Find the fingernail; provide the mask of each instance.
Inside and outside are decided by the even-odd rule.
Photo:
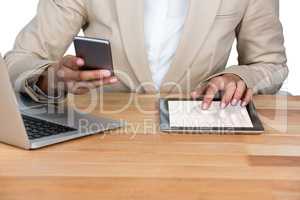
[[[202,109],[205,110],[207,110],[209,107],[207,103],[203,103],[202,105]]]
[[[238,102],[236,99],[233,99],[231,103],[233,106],[236,106]]]
[[[81,59],[77,59],[76,64],[80,66],[83,66],[84,65],[84,61]]]
[[[110,81],[110,83],[114,83],[118,82],[118,79],[116,78],[112,78]]]
[[[227,105],[223,102],[221,104],[221,109],[225,109]]]
[[[102,71],[103,76],[106,77],[110,77],[111,76],[111,72],[106,70]]]
[[[242,107],[246,107],[247,106],[247,102],[243,102],[242,105]]]

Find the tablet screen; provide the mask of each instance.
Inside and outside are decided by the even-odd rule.
[[[169,113],[169,122],[171,128],[182,127],[198,128],[199,127],[211,127],[234,128],[252,128],[254,127],[246,107],[234,106],[230,105],[225,109],[220,109],[220,101],[214,101],[211,106],[209,110],[201,110],[202,101],[168,101]]]

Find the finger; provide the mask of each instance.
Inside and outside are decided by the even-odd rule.
[[[118,79],[115,77],[110,77],[112,78],[107,78],[102,80],[89,82],[90,83],[89,87],[92,89],[93,89],[106,85],[113,84],[118,82]]]
[[[205,92],[207,88],[207,85],[203,86],[202,86],[196,90],[191,93],[191,97],[194,99],[198,98],[204,95]]]
[[[204,96],[202,107],[203,110],[205,110],[209,109],[216,94],[218,93],[219,89],[217,86],[217,85],[211,83],[207,88],[206,92]]]
[[[80,81],[80,71],[75,71],[71,69],[66,67],[64,67],[60,68],[57,72],[57,77],[62,80],[67,81]]]
[[[72,81],[68,82],[66,84],[68,91],[69,92],[73,94],[83,94],[87,93],[90,89],[89,88],[85,82],[81,82]]]
[[[77,89],[73,88],[75,89],[71,90],[71,93],[75,95],[82,95],[86,94],[91,90],[88,88],[75,88]]]
[[[252,101],[253,97],[253,90],[252,89],[248,89],[242,101],[241,106],[244,107],[246,106]]]
[[[236,87],[237,87],[235,82],[230,82],[230,84],[229,82],[225,88],[224,94],[222,98],[221,104],[221,108],[224,109],[226,108],[231,101],[236,91]]]
[[[234,106],[236,106],[238,103],[242,98],[246,92],[247,91],[247,87],[244,81],[238,81],[237,86],[233,99],[231,103]]]
[[[65,67],[69,68],[73,70],[78,70],[82,67],[84,66],[84,60],[80,58],[73,56],[66,56],[62,58],[60,65],[64,66]]]
[[[80,72],[80,80],[83,81],[87,81],[100,80],[102,79],[111,77],[111,75],[112,75],[110,71],[106,70],[92,70],[90,71],[84,71]]]
[[[72,81],[66,82],[66,85],[69,92],[75,94],[83,94],[87,93],[91,90],[99,87],[104,85],[113,84],[118,82],[118,79],[115,77],[111,77],[98,81],[81,81],[75,82],[77,81]]]
[[[80,95],[88,93],[91,89],[91,84],[87,82],[78,82],[72,81],[74,82],[69,82],[67,83],[68,91],[73,94],[78,95]]]
[[[94,81],[83,81],[75,82],[72,86],[71,84],[72,89],[71,90],[73,91],[79,89],[86,89],[88,90],[97,88],[105,85],[117,83],[116,82],[119,80],[115,77],[110,77],[112,78],[107,78],[102,80]]]

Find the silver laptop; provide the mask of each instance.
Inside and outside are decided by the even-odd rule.
[[[95,117],[77,111],[69,107],[60,107],[53,105],[43,105],[33,102],[30,98],[24,97],[15,94],[11,85],[7,69],[0,55],[0,127],[0,142],[4,143],[25,149],[37,149],[46,146],[59,143],[73,139],[82,137],[122,127],[126,124],[124,121],[119,121]]]

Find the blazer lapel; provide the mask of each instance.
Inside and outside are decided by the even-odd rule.
[[[149,68],[144,39],[144,0],[115,0],[116,4],[118,18],[120,26],[123,42],[127,56],[132,68],[134,71],[136,76],[142,85],[144,90],[147,92],[154,92],[155,90],[152,78],[151,70]]]
[[[174,85],[168,83],[177,83],[183,76],[186,72],[189,67],[191,66],[207,36],[213,24],[219,8],[220,4],[222,0],[189,0],[190,3],[189,8],[189,13],[187,17],[185,26],[180,43],[175,56],[171,67],[169,71],[163,81],[161,88],[161,90],[169,92],[173,90]]]

